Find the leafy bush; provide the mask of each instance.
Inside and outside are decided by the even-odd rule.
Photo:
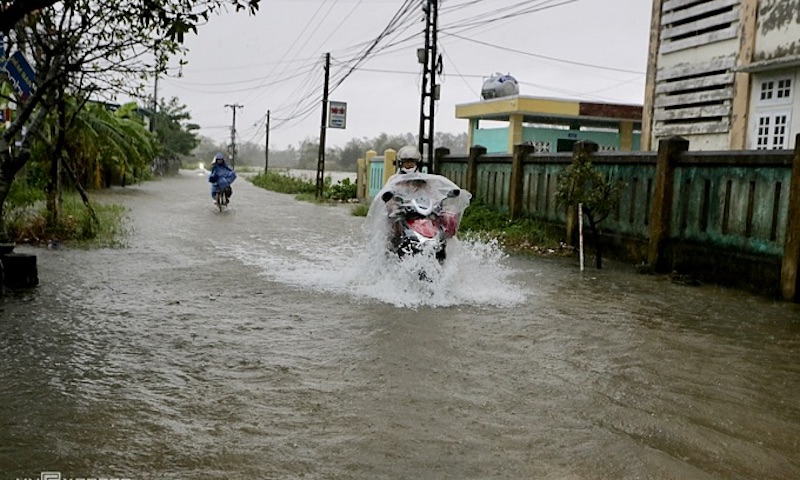
[[[525,249],[536,246],[548,246],[559,248],[560,241],[550,233],[547,228],[537,221],[529,218],[523,218],[509,221],[507,212],[498,211],[476,201],[468,207],[465,211],[460,224],[460,231],[469,236],[496,238],[502,245],[515,249]]]
[[[253,184],[263,188],[281,193],[293,194],[302,196],[301,200],[306,200],[316,195],[316,183],[313,181],[273,172],[261,173],[249,179]],[[336,201],[345,201],[357,197],[357,185],[346,178],[333,185],[331,176],[329,176],[324,179],[323,188],[323,195],[324,199]]]
[[[353,206],[351,210],[351,215],[356,216],[365,217],[368,213],[370,205],[366,203],[361,203]]]
[[[256,186],[281,193],[293,194],[308,193],[314,194],[316,190],[316,184],[309,181],[273,172],[260,173],[249,180]]]
[[[20,180],[12,183],[8,196],[4,205],[5,212],[5,227],[9,238],[13,241],[17,235],[16,234],[19,230],[24,229],[26,224],[33,222],[38,213],[36,209],[37,202],[42,205],[46,197],[44,191],[30,186],[24,181]]]
[[[352,199],[357,197],[357,186],[355,183],[351,182],[349,178],[344,178],[343,180],[339,181],[334,185],[330,185],[327,189],[326,193],[326,197],[332,200],[344,201]]]
[[[55,240],[76,246],[95,247],[116,247],[123,246],[129,232],[126,228],[124,218],[126,211],[121,205],[92,204],[97,220],[90,213],[77,194],[65,195],[62,205],[62,220],[55,229],[48,229],[46,220],[48,213],[43,203],[44,193],[42,197],[26,208],[24,214],[16,216],[13,222],[6,223],[9,235],[15,242],[40,244]]]

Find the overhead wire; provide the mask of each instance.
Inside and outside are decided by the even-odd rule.
[[[311,18],[306,23],[306,27],[299,30],[297,35],[290,46],[284,51],[282,56],[280,57],[279,62],[283,60],[293,49],[302,36],[310,29],[312,24],[324,5],[328,0],[323,0],[315,11]],[[273,73],[275,69],[273,67],[264,78],[269,78]]]
[[[415,0],[406,0],[401,6],[380,34],[369,43],[365,43],[363,49],[351,59],[343,62],[338,63],[349,70],[344,73],[336,72],[332,75],[330,92],[333,92],[356,67],[367,58],[383,38],[393,34],[397,28],[403,26],[403,22]],[[286,116],[276,116],[277,122],[274,128],[278,129],[300,121],[307,117],[321,101],[321,95],[302,96],[303,100],[294,103],[294,107]],[[262,124],[266,117],[265,115],[256,125]],[[353,8],[345,19],[353,13]],[[356,6],[361,4],[360,0]],[[344,20],[338,25],[341,26]],[[276,111],[281,111],[280,107]],[[295,92],[299,91],[296,87]]]
[[[404,22],[410,17],[408,17],[415,0],[405,0],[387,25],[378,36],[369,43],[360,53],[349,60],[345,61],[339,63],[343,68],[333,74],[330,80],[331,87],[329,88],[329,92],[333,92],[339,85],[363,63],[378,46],[382,40],[397,32],[397,29],[408,25]],[[321,100],[321,95],[312,96],[310,102],[308,96],[304,101],[298,102],[297,107],[288,117],[279,118],[276,128],[301,121],[315,109]]]
[[[455,34],[449,33],[445,33],[444,35],[460,39],[466,41],[482,45],[500,49],[505,51],[561,63],[605,70],[625,73],[644,74],[644,72],[626,69],[611,67],[583,62],[572,61],[534,53],[496,45],[488,42],[481,41]]]
[[[440,37],[465,41],[545,60],[582,67],[642,75],[639,71],[568,60],[497,45],[461,35],[465,31],[485,30],[496,27],[506,22],[518,20],[522,16],[573,3],[580,0],[529,0],[516,2],[500,11],[489,13],[473,13],[468,8],[477,5],[486,5],[482,0],[470,0],[460,3],[450,4],[440,7],[440,12],[464,13],[468,16],[439,28]],[[331,56],[331,80],[329,92],[333,92],[348,78],[357,71],[387,72],[419,75],[419,72],[403,72],[366,68],[365,64],[371,59],[400,53],[409,47],[410,42],[418,40],[420,32],[416,31],[405,35],[413,26],[412,18],[416,4],[421,4],[420,0],[404,0],[382,31],[371,40],[337,50],[337,56]],[[244,90],[258,90],[267,85],[274,85],[289,81],[297,82],[298,77],[306,77],[294,87],[294,94],[287,97],[287,102],[269,111],[275,115],[271,117],[276,122],[271,129],[288,128],[302,121],[319,108],[321,100],[322,78],[318,75],[319,59],[312,64],[304,63],[297,68],[296,73],[290,80],[283,75],[275,79]],[[451,67],[459,78],[477,77],[486,78],[482,75],[461,74],[446,48],[440,46]],[[363,2],[359,1],[329,34],[326,40],[334,34]],[[546,86],[519,82],[540,88],[582,97],[587,95]],[[253,125],[257,128],[253,138],[258,135],[266,120],[266,113]],[[299,39],[295,40],[275,65],[282,63]],[[323,1],[307,24],[309,28],[327,0]],[[637,80],[633,79],[592,93],[597,93]],[[272,77],[273,68],[263,80]],[[307,38],[302,47],[306,46],[311,39]]]

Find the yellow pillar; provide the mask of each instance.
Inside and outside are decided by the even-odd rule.
[[[479,119],[475,118],[469,118],[469,128],[467,134],[467,147],[468,149],[475,146],[474,143],[474,132],[478,129],[479,125]]]
[[[523,119],[522,114],[516,113],[509,116],[508,141],[508,145],[507,150],[509,153],[513,152],[515,145],[522,143],[522,121]]]
[[[385,184],[389,177],[395,173],[395,166],[396,154],[397,152],[393,149],[388,149],[384,151],[384,165],[383,180],[383,184]]]
[[[367,168],[367,164],[364,158],[357,158],[357,171],[356,184],[357,198],[360,202],[362,200],[366,197],[367,175],[368,170]]]
[[[619,127],[620,141],[620,145],[619,147],[620,151],[633,151],[633,123],[629,121],[621,121]]]

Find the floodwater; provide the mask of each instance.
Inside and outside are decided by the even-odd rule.
[[[351,216],[349,206],[318,206],[237,181],[229,210],[216,212],[203,173],[183,171],[179,176],[106,192],[98,198],[128,205],[132,231],[127,248],[94,250],[17,248],[38,255],[40,286],[30,291],[9,292],[0,303],[0,480],[44,477],[43,472],[60,472],[61,478],[204,479],[800,479],[800,307],[715,287],[677,285],[664,277],[636,275],[628,266],[608,263],[606,269],[579,271],[575,258],[508,257],[489,242],[453,242],[445,266],[427,282],[415,277],[416,267],[391,262],[364,247],[363,217]]]

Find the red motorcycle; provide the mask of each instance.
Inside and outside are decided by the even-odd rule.
[[[371,206],[368,217],[372,217],[373,228],[378,228],[381,216],[386,227],[388,239],[387,248],[389,252],[400,257],[429,253],[441,263],[446,259],[446,242],[457,234],[461,217],[471,198],[471,194],[443,176],[419,173],[393,175],[378,195]]]

